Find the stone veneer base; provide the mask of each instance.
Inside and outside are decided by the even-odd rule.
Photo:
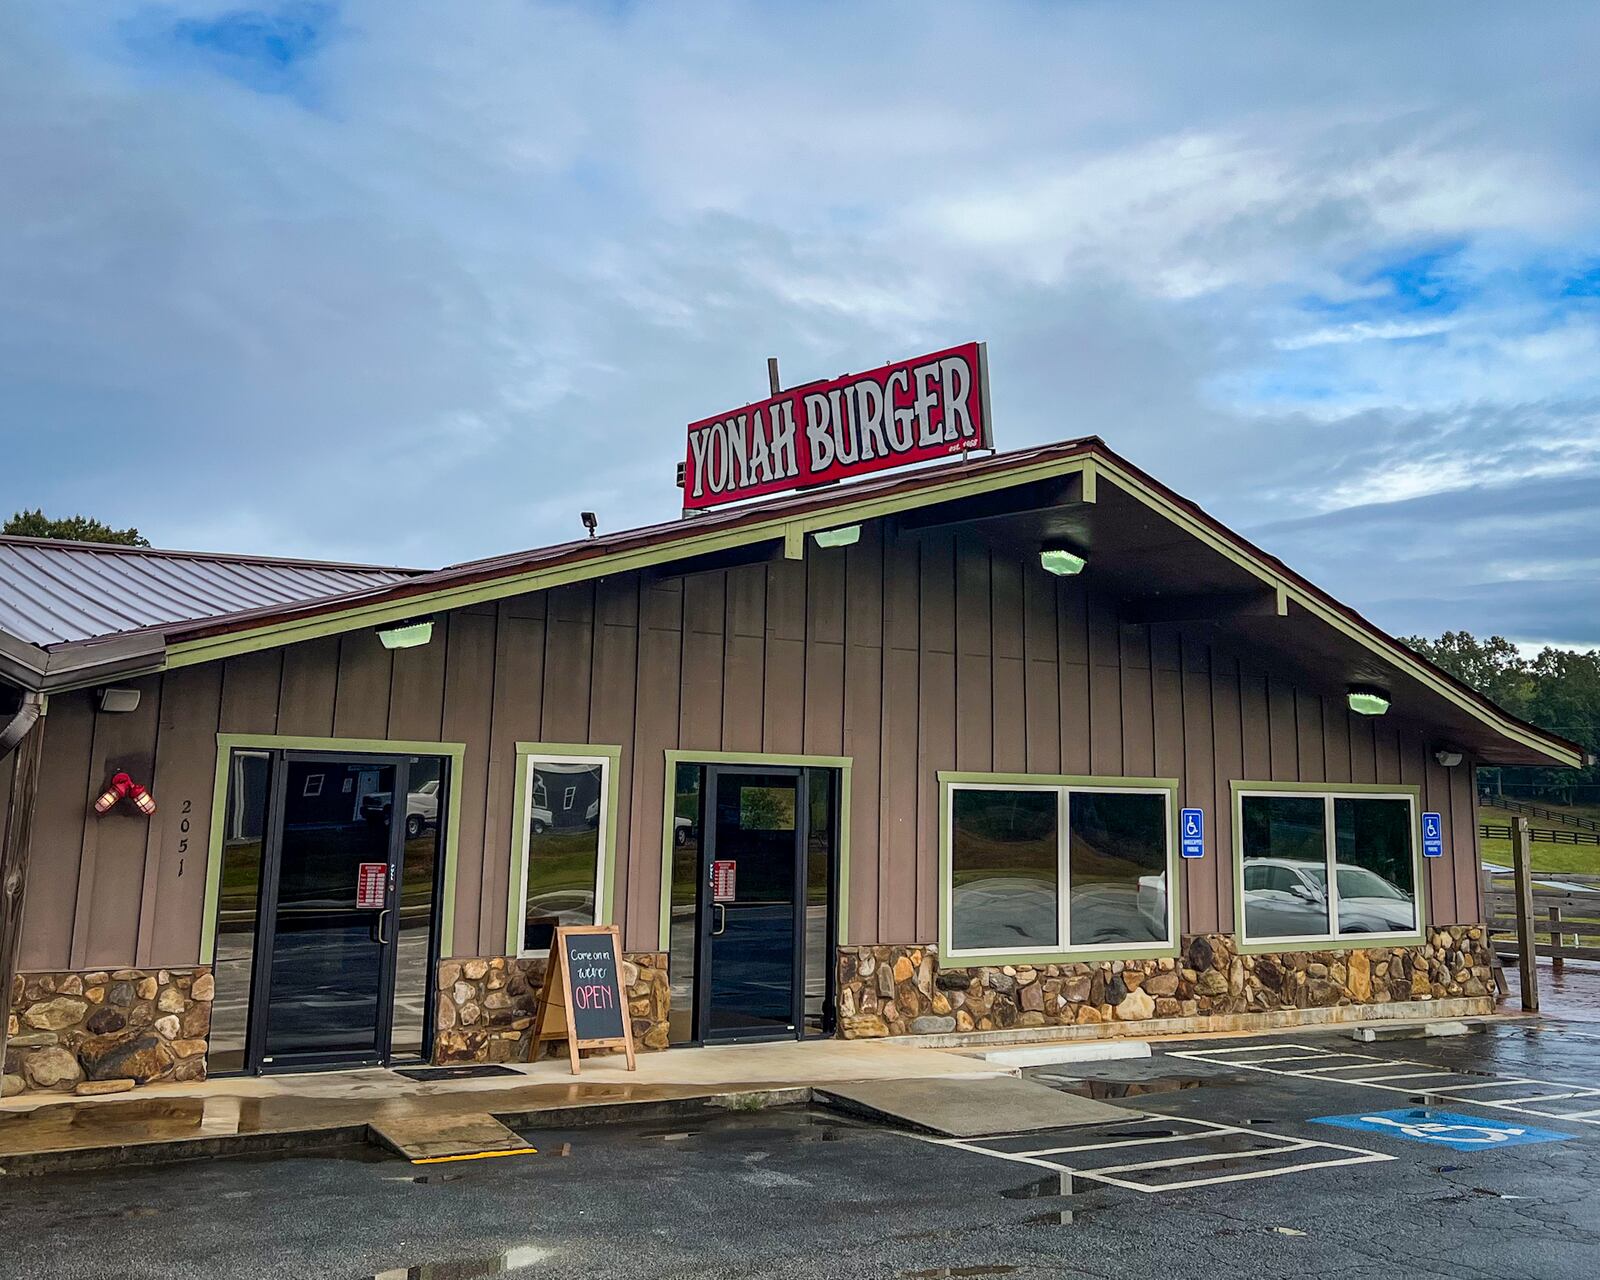
[[[1423,944],[1240,954],[1231,935],[1185,934],[1178,957],[942,967],[935,946],[924,944],[843,947],[838,952],[839,1026],[844,1038],[922,1037],[1028,1028],[1099,1028],[1082,1034],[1179,1034],[1282,1027],[1383,1016],[1382,1010],[1430,1006],[1444,1017],[1493,1012],[1491,957],[1481,924],[1431,927]]]
[[[1464,997],[1435,1000],[1395,1002],[1381,1005],[1345,1005],[1328,1008],[1281,1010],[1268,1013],[1155,1018],[1133,1023],[1039,1026],[980,1032],[894,1036],[885,1038],[884,1043],[933,1048],[980,1048],[1127,1038],[1168,1037],[1351,1025],[1372,1022],[1497,1017],[1495,1007],[1493,997]]]
[[[439,964],[434,1061],[440,1064],[525,1062],[566,1053],[565,1041],[547,1041],[541,1046],[532,1045],[532,1028],[547,961],[512,957],[479,957],[445,960]],[[636,1051],[667,1049],[670,996],[665,952],[623,952],[623,975]]]
[[[151,1082],[204,1080],[206,1073],[206,1055],[215,982],[209,967],[104,969],[72,972],[27,972],[16,975],[10,992],[7,1048],[0,1090],[5,1096],[34,1092],[113,1093]]]

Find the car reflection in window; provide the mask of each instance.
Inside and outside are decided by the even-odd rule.
[[[1326,933],[1328,917],[1325,866],[1283,859],[1252,859],[1244,869],[1244,894],[1248,931],[1251,937],[1293,937]],[[1340,863],[1337,868],[1339,933],[1407,933],[1416,927],[1413,900],[1403,889],[1366,868]]]

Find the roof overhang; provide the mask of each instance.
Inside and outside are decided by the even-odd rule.
[[[160,634],[136,633],[89,642],[46,648],[35,647],[0,631],[0,679],[30,692],[56,693],[103,684],[112,679],[155,673],[165,668],[167,653],[165,641]]]
[[[1392,711],[1485,763],[1583,765],[1583,749],[1511,716],[1092,438],[1032,450],[935,466],[603,537],[453,567],[362,592],[168,627],[161,635],[125,635],[126,653],[103,644],[64,645],[50,650],[43,676],[87,685],[140,670],[182,667],[635,570],[673,571],[776,556],[803,558],[809,534],[872,520],[887,519],[898,536],[918,536],[935,527],[967,526],[998,542],[1037,548],[1044,539],[1077,542],[1092,552],[1092,585],[1121,599],[1124,620],[1212,636],[1291,676],[1300,687],[1339,693],[1350,683],[1379,683],[1391,692]]]

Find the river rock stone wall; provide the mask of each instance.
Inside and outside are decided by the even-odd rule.
[[[210,968],[185,969],[123,969],[80,972],[35,972],[16,975],[10,994],[3,1086],[4,1095],[36,1091],[74,1092],[88,1094],[119,1092],[154,1081],[190,1081],[204,1079],[214,986]]]
[[[439,967],[434,1061],[441,1063],[522,1062],[533,1060],[531,1039],[538,993],[544,977],[546,960],[504,957],[443,960]],[[622,975],[628,1000],[635,1050],[667,1049],[670,1002],[666,953],[625,952]],[[545,1041],[538,1056],[566,1055],[564,1041]]]
[[[840,948],[838,960],[839,1028],[845,1039],[1097,1024],[1113,1035],[1121,1026],[1165,1019],[1200,1020],[1218,1030],[1250,1026],[1251,1015],[1278,1015],[1299,1010],[1364,1007],[1447,999],[1481,1000],[1484,1012],[1492,1011],[1490,956],[1481,925],[1432,928],[1424,945],[1241,955],[1229,935],[1185,935],[1179,958],[942,968],[932,945],[883,945]],[[1149,1029],[1143,1025],[1126,1028],[1134,1034]]]

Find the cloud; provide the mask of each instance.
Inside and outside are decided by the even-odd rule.
[[[1600,19],[1588,5],[1542,5],[1537,16],[1429,4],[1293,10],[1264,25],[1254,5],[1172,6],[1155,22],[1113,4],[966,6],[573,5],[484,0],[442,24],[431,9],[370,0],[320,4],[62,2],[0,13],[0,193],[11,233],[0,239],[0,505],[81,509],[170,543],[435,565],[571,536],[582,508],[611,528],[672,516],[683,423],[762,393],[768,354],[797,382],[974,336],[989,339],[997,435],[1006,448],[1093,431],[1391,628],[1505,630],[1518,609],[1520,638],[1600,639],[1600,593],[1589,554],[1600,466],[1600,190],[1585,180],[1600,159],[1600,91],[1586,62]]]

